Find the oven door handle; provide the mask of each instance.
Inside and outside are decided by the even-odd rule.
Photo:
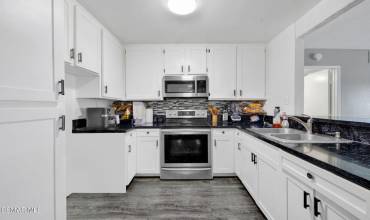
[[[211,170],[211,168],[160,168],[163,170],[167,170],[171,171],[178,170],[188,170],[192,171],[195,170],[193,171],[206,170]]]

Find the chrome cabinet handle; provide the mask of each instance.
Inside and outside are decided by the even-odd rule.
[[[308,204],[307,197],[311,196],[310,195],[308,192],[304,191],[303,199],[304,201],[303,200],[303,205],[304,209],[306,209],[311,206]]]
[[[133,151],[131,149],[131,145],[128,145],[129,149],[128,152],[129,152]]]
[[[190,65],[188,65],[188,72],[192,71],[191,70]]]
[[[181,72],[184,72],[184,67],[185,66],[181,65]]]
[[[61,90],[57,93],[60,95],[65,95],[65,80],[63,79],[59,81],[58,80],[58,84],[60,85],[59,89]]]
[[[75,59],[75,50],[76,49],[72,48],[70,50],[70,59]]]
[[[156,145],[157,149],[159,145],[159,141],[157,140],[156,140]]]
[[[78,54],[78,62],[82,63],[82,53],[80,51]]]
[[[236,95],[236,90],[233,91],[234,95],[235,97]]]
[[[240,148],[241,143],[238,143],[238,148],[239,152],[241,150],[241,146]]]
[[[105,94],[109,93],[108,92],[108,87],[109,86],[105,85]]]
[[[65,131],[65,115],[63,115],[59,117],[59,121],[61,121],[61,126],[60,124],[59,130],[64,131]]]
[[[159,98],[161,95],[161,93],[159,89],[157,93],[159,94],[157,94]]]
[[[217,144],[217,141],[215,139],[214,141],[214,145],[216,148]]]
[[[243,96],[243,92],[244,91],[240,90],[240,96]]]

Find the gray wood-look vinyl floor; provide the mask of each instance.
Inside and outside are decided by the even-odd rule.
[[[202,219],[263,220],[265,218],[241,183],[237,178],[216,178],[213,180],[189,181],[164,181],[157,178],[135,178],[128,188],[127,194],[73,194],[68,197],[67,202],[67,208],[68,220],[107,220],[136,219]]]

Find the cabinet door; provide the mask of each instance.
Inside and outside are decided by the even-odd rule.
[[[213,172],[222,174],[223,173],[234,173],[234,144],[233,137],[229,136],[215,136],[217,137],[213,137],[213,146],[214,144],[213,151]]]
[[[190,47],[186,48],[186,66],[185,73],[190,74],[207,74],[207,48],[205,47]]]
[[[74,7],[73,3],[69,0],[64,0],[64,45],[64,61],[70,63],[70,64],[74,64],[74,48],[73,29],[74,12]]]
[[[317,208],[315,213],[315,207],[313,212],[316,220],[358,220],[360,219],[354,216],[343,210],[338,204],[338,203],[333,202],[319,195],[316,195],[315,200],[314,198],[314,207],[316,206]],[[317,205],[315,205],[316,202]]]
[[[160,170],[159,157],[159,138],[155,137],[137,137],[137,173],[142,174],[159,174]]]
[[[101,27],[97,22],[89,13],[79,6],[75,6],[75,36],[76,58],[76,65],[80,67],[96,73],[101,73]]]
[[[298,220],[296,219],[305,220],[312,220],[313,218],[313,190],[309,188],[303,184],[293,178],[287,177],[287,220]]]
[[[145,46],[141,47],[131,47],[126,49],[126,93],[127,99],[132,100],[160,100],[162,96],[161,91],[161,82],[163,75],[162,52],[160,47],[153,46]]]
[[[209,80],[210,88],[210,99],[233,99],[237,98],[236,83],[236,71],[237,67],[236,58],[236,47],[232,46],[219,46],[217,47],[211,47],[210,52],[208,56]]]
[[[234,161],[235,171],[236,175],[241,179],[242,162],[241,147],[241,140],[238,138],[237,138],[235,146],[234,154],[235,162]]]
[[[241,173],[242,177],[242,181],[245,186],[251,195],[256,199],[257,195],[258,172],[256,164],[252,162],[252,158],[254,154],[247,146],[246,143],[242,143],[242,161],[243,161]]]
[[[104,30],[103,34],[102,49],[102,96],[107,97],[119,99],[124,99],[124,79],[123,60],[124,60],[122,47],[118,40],[108,32]]]
[[[265,98],[265,75],[266,77],[265,68],[266,59],[265,54],[265,45],[245,45],[243,46],[239,46],[237,50],[238,62],[238,94],[240,98],[246,98],[261,99]]]
[[[131,132],[126,135],[128,135],[126,141],[127,141],[126,146],[127,146],[126,150],[127,156],[127,179],[126,183],[127,185],[130,184],[130,183],[135,176],[137,167],[136,166],[137,161],[136,157],[137,155],[136,142],[136,138],[134,134],[134,132]]]
[[[186,69],[185,66],[185,51],[183,47],[179,46],[177,47],[168,47],[163,50],[164,56],[164,62],[165,74],[173,75],[174,74],[184,74]]]
[[[53,50],[55,43],[53,36],[63,39],[63,4],[57,10],[62,12],[60,16],[62,20],[55,20],[61,24],[61,37],[56,31],[56,26],[53,26],[53,1],[49,0],[36,0],[31,3],[27,3],[20,1],[5,0],[1,1],[0,14],[0,25],[2,29],[0,45],[1,50],[0,55],[1,64],[0,67],[0,101],[56,101],[57,95],[57,81],[61,80],[59,73],[55,68]],[[63,58],[63,51],[56,47],[56,52],[61,53]],[[63,40],[61,43],[63,50]]]
[[[285,193],[284,180],[281,173],[278,169],[278,165],[262,157],[262,156],[257,156],[258,176],[258,196],[260,205],[266,216],[269,216],[269,219],[276,219],[274,220],[284,219],[284,210],[285,205],[284,203]],[[271,187],[271,183],[274,183],[274,187]]]

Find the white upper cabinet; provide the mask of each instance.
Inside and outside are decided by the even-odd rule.
[[[0,13],[0,25],[2,29],[0,45],[1,49],[0,57],[1,61],[0,70],[0,101],[19,101],[23,100],[32,101],[56,101],[57,97],[57,81],[61,80],[61,72],[55,71],[55,64],[53,50],[59,53],[63,54],[63,50],[59,51],[59,46],[55,47],[58,40],[62,40],[61,46],[63,43],[63,36],[60,37],[58,31],[53,23],[53,1],[47,0],[37,0],[29,4],[25,2],[6,0],[1,2]],[[63,4],[59,10],[62,14],[57,16],[63,18]],[[60,21],[61,27],[61,31],[63,31],[63,19]]]
[[[130,46],[126,48],[126,98],[129,100],[159,100],[162,98],[161,85],[163,74],[163,63],[162,50],[160,46],[152,45],[150,46],[147,45],[143,46]]]
[[[220,45],[209,46],[208,62],[210,95],[210,99],[233,99],[237,98],[236,84],[237,68],[236,46]]]
[[[70,64],[74,64],[74,35],[73,37],[74,31],[73,32],[74,26],[74,4],[69,0],[64,0],[64,40],[65,44],[64,53],[64,61]]]
[[[101,73],[101,25],[84,9],[80,6],[76,4],[75,9],[75,63],[77,66],[91,71],[97,73]]]
[[[186,50],[182,47],[178,47],[172,46],[174,47],[166,47],[164,50],[163,48],[164,60],[165,74],[171,74],[169,75],[180,74],[184,74],[185,72],[185,59],[184,55]]]
[[[251,99],[265,99],[265,81],[266,75],[265,70],[266,60],[265,49],[265,45],[260,44],[252,44],[250,45],[240,45],[237,50],[238,62],[237,77],[238,75],[238,94],[240,98]]]
[[[179,74],[207,74],[207,48],[203,46],[183,45],[174,45],[172,46],[164,46],[163,50],[164,58],[164,69],[165,73],[170,75]]]
[[[207,49],[206,47],[198,46],[191,46],[187,48],[186,49],[186,57],[185,55],[186,61],[186,73],[191,74],[207,74]]]
[[[124,85],[124,62],[123,64],[124,58],[123,53],[124,53],[123,49],[119,41],[111,34],[107,31],[103,30],[102,41],[102,96],[105,97],[112,98],[123,99],[125,94]]]

